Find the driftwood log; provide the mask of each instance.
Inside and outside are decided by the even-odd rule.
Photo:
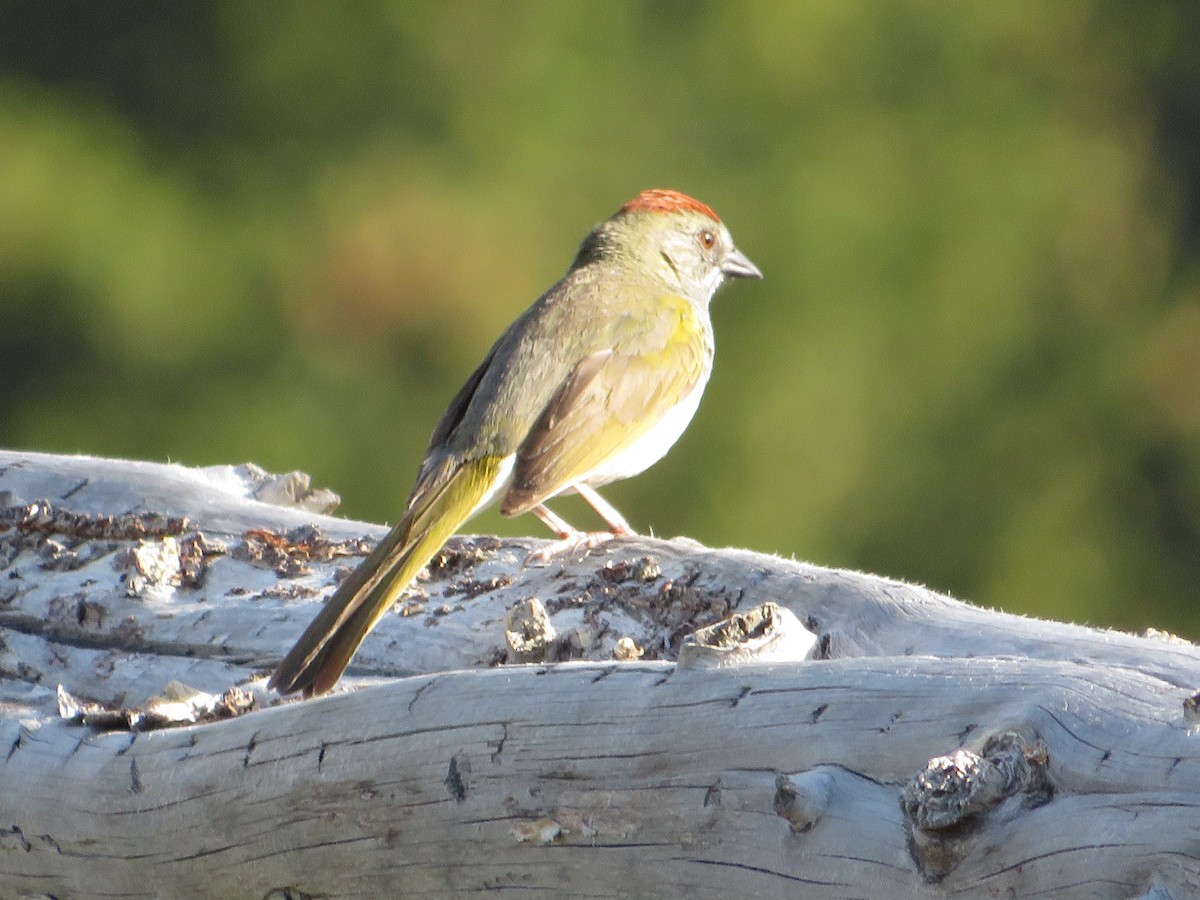
[[[539,542],[457,537],[365,643],[341,692],[318,700],[278,702],[262,692],[263,676],[294,640],[334,582],[384,529],[321,514],[332,500],[297,475],[274,478],[250,466],[209,469],[9,452],[0,453],[0,897],[236,898],[455,897],[501,891],[505,897],[1184,898],[1200,896],[1200,746],[1193,695],[1200,683],[1200,648],[1165,635],[1141,637],[985,611],[908,584],[681,540],[624,539],[541,567],[522,563]]]

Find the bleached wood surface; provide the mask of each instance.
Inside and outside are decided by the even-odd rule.
[[[315,548],[382,534],[383,528],[256,501],[295,484],[232,468],[210,469],[0,452],[0,507],[12,511],[46,499],[57,514],[0,532],[0,897],[454,897],[494,891],[517,897],[1200,897],[1200,740],[1183,704],[1200,685],[1200,650],[1185,642],[1120,634],[982,611],[908,584],[687,542],[634,539],[543,568],[520,566],[533,541],[457,538],[436,569],[367,640],[343,694],[260,709],[229,721],[152,731],[102,732],[58,719],[54,690],[136,706],[174,680],[214,693],[252,681],[289,647],[348,558],[309,562],[257,556],[261,528],[281,533],[316,524],[326,540],[293,530],[290,543]],[[819,635],[818,659],[802,659],[787,640],[718,663],[700,654],[678,668],[672,661],[685,633],[769,601],[781,604]],[[577,661],[503,666],[507,611],[539,597],[556,632],[549,656]],[[83,535],[99,515],[142,511],[190,519],[140,541]],[[613,660],[621,637],[646,651],[640,660]],[[173,569],[196,560],[207,547],[202,576]]]

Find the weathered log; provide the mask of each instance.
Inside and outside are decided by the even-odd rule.
[[[1200,683],[1200,648],[1165,636],[1141,637],[985,611],[904,583],[677,540],[628,539],[542,567],[521,564],[539,542],[457,537],[365,643],[341,692],[322,699],[272,704],[260,677],[297,636],[343,567],[352,565],[383,528],[260,501],[260,495],[327,507],[300,477],[273,479],[249,467],[208,469],[7,452],[0,459],[0,897],[453,897],[503,889],[508,896],[669,897],[1200,897],[1200,759],[1190,698]],[[221,721],[152,729],[169,681],[217,694],[240,684],[264,707]],[[75,699],[124,710],[78,721]]]

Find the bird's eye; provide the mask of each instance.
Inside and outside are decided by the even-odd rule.
[[[698,236],[698,240],[704,249],[710,249],[716,244],[716,236],[712,231],[707,229],[700,232]]]

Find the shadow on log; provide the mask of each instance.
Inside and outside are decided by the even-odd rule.
[[[984,611],[905,583],[676,540],[626,539],[537,569],[520,565],[538,542],[456,537],[365,642],[340,693],[313,701],[277,703],[262,692],[263,677],[300,632],[330,588],[385,529],[323,515],[334,500],[297,475],[274,478],[252,467],[204,469],[5,451],[0,467],[0,896],[234,897],[459,896],[502,890],[509,896],[725,898],[744,896],[927,898],[954,896],[1181,898],[1200,896],[1200,763],[1192,697],[1200,683],[1200,650],[1168,636],[1140,637]],[[226,720],[148,730],[147,710],[187,708],[191,698],[236,688],[254,708]],[[83,720],[87,702],[116,714]]]

